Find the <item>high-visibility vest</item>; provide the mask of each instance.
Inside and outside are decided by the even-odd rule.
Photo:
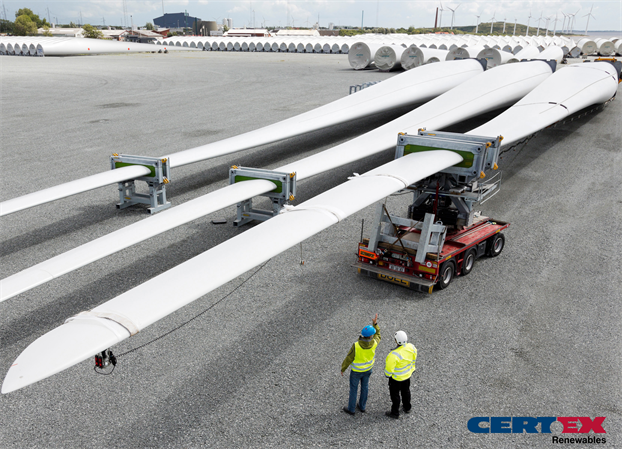
[[[385,375],[398,381],[402,381],[410,378],[410,377],[415,370],[415,362],[417,355],[417,349],[410,343],[406,343],[408,344],[402,345],[390,352],[386,359],[385,368]]]
[[[355,356],[354,360],[351,364],[352,371],[360,372],[364,372],[369,371],[372,367],[374,363],[375,351],[378,344],[377,340],[373,339],[374,342],[372,347],[368,349],[365,349],[361,347],[358,341],[354,343],[355,347]]]

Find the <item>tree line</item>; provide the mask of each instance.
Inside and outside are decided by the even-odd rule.
[[[50,23],[44,18],[42,19],[29,8],[20,8],[15,14],[16,20],[13,22],[4,19],[0,20],[0,32],[20,36],[33,36],[38,34],[38,29],[43,28],[43,36],[52,36],[50,29]],[[88,38],[103,38],[103,33],[96,28],[88,24],[82,26],[84,36]],[[70,24],[62,26],[64,28],[78,28],[78,26],[71,21]]]
[[[42,19],[29,8],[21,8],[15,14],[16,18],[14,22],[0,18],[0,33],[5,33],[20,36],[33,36],[38,34],[38,30],[42,28],[44,36],[54,36],[50,30],[50,23],[44,18]],[[85,24],[80,27],[72,21],[67,25],[61,25],[60,28],[82,28],[84,37],[88,38],[101,39],[105,36],[98,28],[89,24]],[[154,30],[154,25],[147,22],[144,28],[148,30]],[[110,27],[122,31],[123,27]]]
[[[415,28],[412,26],[408,28],[394,28],[370,27],[350,29],[342,29],[338,32],[340,36],[352,36],[369,33],[380,34],[406,34],[410,35],[436,33],[471,34],[475,34],[477,28],[477,35],[510,35],[514,34],[514,23],[510,22],[506,23],[504,28],[504,23],[500,21],[493,24],[492,34],[491,31],[491,22],[480,23],[478,27],[474,25],[470,26],[454,26],[452,30],[450,27],[434,28]],[[547,32],[544,27],[537,27],[532,25],[529,29],[529,35],[535,35],[539,30],[539,34],[543,35]],[[523,24],[516,24],[516,35],[525,35],[527,30],[527,26]],[[562,33],[558,30],[555,31],[557,35],[569,33]],[[553,30],[549,29],[551,35]]]

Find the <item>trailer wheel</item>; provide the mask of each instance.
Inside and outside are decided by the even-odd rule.
[[[466,253],[464,257],[462,266],[461,275],[464,276],[468,275],[473,269],[475,263],[476,257],[476,253],[475,249],[471,248]]]
[[[505,242],[505,238],[503,234],[496,234],[495,236],[490,238],[487,253],[489,257],[495,257],[499,255],[502,251],[504,247]]]
[[[449,260],[442,264],[440,270],[440,275],[437,284],[440,289],[446,289],[452,281],[455,275],[456,269],[456,265],[453,260]]]

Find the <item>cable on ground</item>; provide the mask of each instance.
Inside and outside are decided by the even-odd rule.
[[[167,336],[185,326],[194,320],[198,318],[206,313],[224,300],[235,292],[266,266],[271,260],[270,258],[260,266],[257,270],[241,283],[234,289],[226,295],[203,311],[193,317],[187,321],[183,323],[169,331],[150,341],[125,352],[115,357],[119,358],[136,351],[157,341]]]

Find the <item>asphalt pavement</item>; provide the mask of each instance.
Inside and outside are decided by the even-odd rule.
[[[89,447],[359,447],[490,448],[555,447],[551,436],[562,436],[560,422],[552,425],[553,434],[473,434],[466,427],[470,417],[605,417],[606,447],[622,447],[622,283],[621,103],[615,99],[603,109],[548,129],[502,156],[503,181],[500,193],[480,207],[486,215],[511,223],[503,253],[495,259],[480,258],[469,276],[456,279],[447,290],[423,294],[361,276],[352,268],[362,227],[368,236],[375,206],[367,208],[174,313],[112,349],[119,358],[115,371],[109,376],[95,374],[91,359],[21,390],[0,397],[0,447],[84,448]],[[282,120],[347,95],[350,85],[382,80],[397,74],[350,70],[346,55],[204,52],[50,58],[0,57],[0,135],[3,200],[107,170],[111,153],[157,156],[199,146]],[[94,307],[246,230],[232,226],[236,208],[232,206],[84,267],[0,304],[0,379],[24,348],[71,316]],[[117,186],[109,186],[1,218],[0,275],[5,277],[148,216],[145,206],[116,210]],[[271,169],[331,147],[400,116],[410,108],[403,108],[270,145],[174,169],[168,195],[174,206],[225,186],[230,164]],[[371,380],[367,413],[350,416],[341,411],[348,399],[348,378],[340,375],[340,364],[361,330],[377,312],[382,335]],[[393,332],[404,329],[418,349],[417,368],[412,381],[413,413],[395,422],[384,415],[391,405],[382,362],[392,347]],[[300,182],[296,202],[303,201],[393,158],[392,150]],[[389,211],[404,215],[411,196],[403,195],[387,199]],[[488,114],[450,128],[458,133],[470,130],[495,115]],[[227,218],[227,225],[212,225],[214,218]]]

